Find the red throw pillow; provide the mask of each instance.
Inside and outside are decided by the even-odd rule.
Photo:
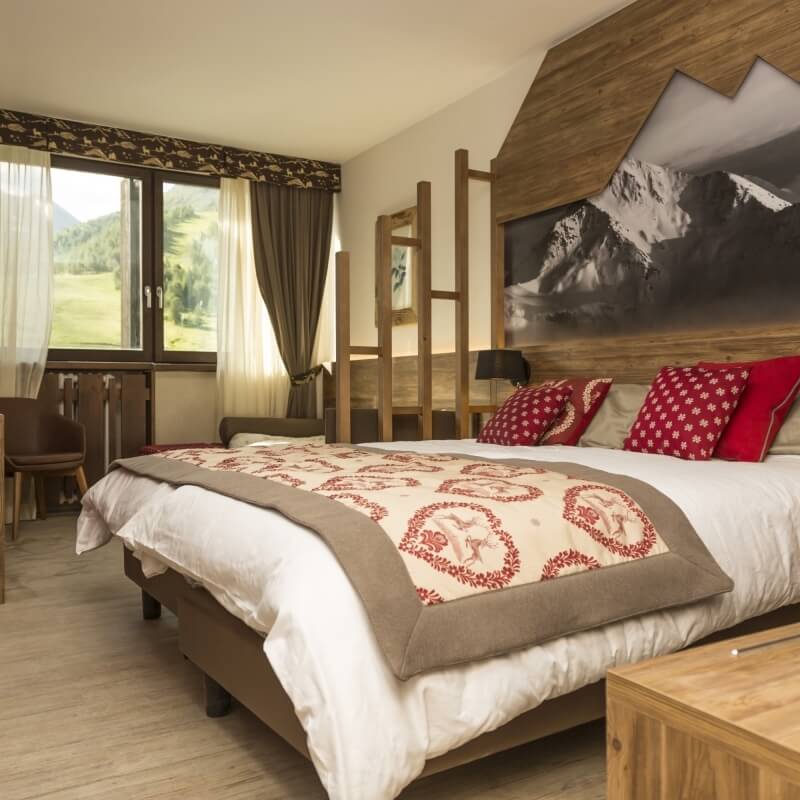
[[[571,386],[542,386],[519,389],[507,399],[480,432],[477,442],[512,446],[519,445],[535,445],[562,412],[571,392]]]
[[[587,379],[581,378],[575,379],[571,378],[547,383],[558,388],[568,385],[572,387],[572,391],[563,411],[539,442],[540,445],[577,445],[580,438],[599,409],[609,390],[614,379],[608,378]]]
[[[674,456],[690,460],[709,460],[744,391],[748,376],[748,369],[740,367],[730,367],[720,370],[708,370],[697,367],[666,367],[661,369],[651,387],[623,446],[625,450]]]
[[[732,365],[705,363],[698,364],[701,368],[718,369],[726,366],[749,369],[749,378],[739,403],[715,450],[715,457],[738,461],[760,462],[764,459],[790,410],[800,390],[800,356],[787,357]]]

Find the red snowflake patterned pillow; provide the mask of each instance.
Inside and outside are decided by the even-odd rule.
[[[747,384],[748,370],[740,367],[733,369],[711,370],[694,367],[685,368],[665,367],[660,370],[624,443],[623,450],[669,455],[688,460],[709,460]]]
[[[477,442],[511,446],[520,445],[535,445],[562,412],[572,391],[570,386],[543,386],[519,389],[507,399],[481,431]]]

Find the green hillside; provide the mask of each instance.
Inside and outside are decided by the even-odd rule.
[[[218,223],[217,216],[218,192],[202,186],[176,185],[164,193],[164,336],[166,349],[214,350],[216,346],[216,300]],[[120,213],[114,213],[62,227],[54,236],[55,300],[53,332],[51,342],[53,347],[119,347],[121,339],[120,255],[122,242]]]

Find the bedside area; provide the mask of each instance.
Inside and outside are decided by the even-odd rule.
[[[610,671],[607,680],[607,732],[608,800],[800,800],[800,625],[793,625],[697,648]]]

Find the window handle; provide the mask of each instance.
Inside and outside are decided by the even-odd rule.
[[[152,294],[151,287],[147,284],[144,288],[145,304],[147,309],[152,309]]]
[[[160,285],[156,287],[156,293],[158,309],[163,309],[163,289]]]

